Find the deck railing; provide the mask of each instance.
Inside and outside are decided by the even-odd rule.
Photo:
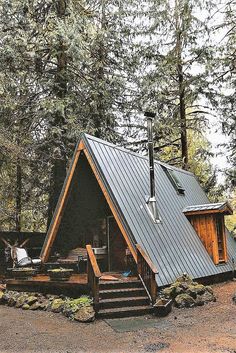
[[[140,278],[143,283],[153,305],[155,303],[157,296],[157,285],[156,281],[155,276],[158,272],[156,268],[146,253],[141,246],[142,245],[136,244],[137,252],[137,266],[138,274]]]
[[[91,290],[92,295],[94,299],[94,305],[95,311],[98,311],[99,307],[99,278],[101,277],[101,273],[95,256],[92,248],[91,245],[86,245],[86,248],[88,257],[87,264],[87,268],[88,284]]]

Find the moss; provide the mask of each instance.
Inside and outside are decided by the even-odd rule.
[[[60,299],[54,299],[51,305],[51,311],[57,313],[61,312],[62,311],[64,307],[64,302],[65,304],[64,300],[63,300],[59,298]]]
[[[175,299],[175,305],[179,308],[189,308],[195,306],[196,304],[195,300],[189,295],[185,293],[178,295]]]

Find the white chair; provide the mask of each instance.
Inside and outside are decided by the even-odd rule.
[[[27,252],[26,249],[18,247],[12,247],[11,251],[12,255],[11,255],[13,260],[14,266],[15,267],[19,267],[34,266],[34,265],[36,266],[41,264],[41,259],[37,258],[38,259],[33,259],[30,257],[29,257]]]

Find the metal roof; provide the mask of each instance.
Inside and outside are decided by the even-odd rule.
[[[198,205],[194,205],[185,207],[183,211],[184,213],[189,212],[207,211],[216,210],[220,210],[218,211],[225,209],[223,208],[228,208],[229,206],[227,202],[221,202],[219,203],[213,203]]]
[[[201,278],[231,271],[233,267],[232,258],[236,253],[235,242],[229,241],[228,252],[228,263],[216,266],[212,260],[194,229],[182,211],[189,205],[210,205],[208,198],[195,177],[192,173],[171,166],[185,190],[184,195],[178,194],[161,166],[166,164],[155,161],[155,177],[157,205],[161,220],[161,224],[155,224],[151,218],[146,206],[146,197],[149,193],[149,167],[148,158],[88,135],[83,135],[83,141],[111,198],[125,228],[132,242],[141,244],[159,271],[156,279],[159,286],[167,285],[173,282],[177,276],[185,272],[195,278]]]

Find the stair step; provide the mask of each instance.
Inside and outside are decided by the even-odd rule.
[[[127,317],[136,316],[147,315],[152,313],[153,309],[151,306],[146,306],[148,305],[144,306],[117,308],[103,309],[99,310],[98,315],[99,318],[116,318]]]
[[[146,292],[144,288],[123,288],[121,289],[111,289],[113,290],[108,289],[104,290],[100,290],[100,295],[101,299],[108,299],[122,297],[127,297],[142,296],[146,296]]]
[[[146,296],[141,296],[137,297],[123,297],[108,299],[104,299],[100,300],[100,309],[115,308],[130,307],[148,305],[150,302],[148,297]]]
[[[128,281],[100,281],[99,284],[101,290],[106,289],[110,289],[127,288],[142,288],[143,286],[140,280],[132,280]]]

